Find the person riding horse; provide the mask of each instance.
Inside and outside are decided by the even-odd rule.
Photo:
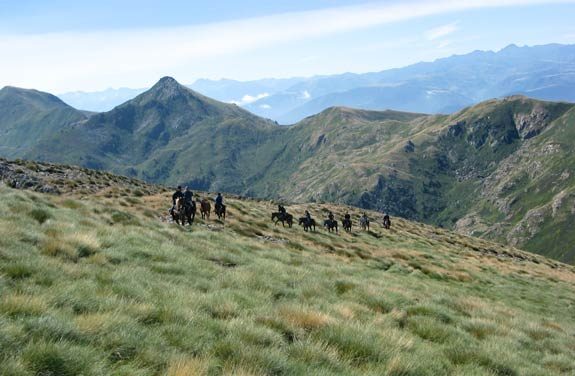
[[[383,225],[385,229],[390,229],[391,225],[391,223],[390,216],[388,214],[384,214],[383,221]]]
[[[369,219],[366,213],[364,212],[362,216],[360,218],[360,224],[363,230],[368,230],[369,232]]]
[[[328,218],[325,222],[324,220],[324,227],[328,229],[329,232],[333,231],[338,232],[338,230],[337,221],[334,220],[334,216],[332,212],[330,210],[328,213]]]
[[[307,209],[305,213],[304,217],[299,218],[299,224],[303,226],[305,231],[311,230],[315,231],[315,222],[312,218],[311,215]]]
[[[224,203],[222,194],[220,193],[219,192],[214,200],[215,202],[215,212],[219,219],[225,219],[226,215],[226,207]]]
[[[217,193],[217,195],[215,199],[214,198],[215,204],[215,208],[217,212],[223,205],[223,197],[221,193]]]
[[[349,213],[347,213],[344,215],[344,219],[342,220],[342,224],[345,230],[349,232],[351,231],[352,225],[351,217]]]
[[[287,212],[287,211],[283,205],[279,204],[278,205],[278,211],[274,213],[273,212],[271,217],[273,222],[277,225],[280,221],[285,228],[285,223],[287,222],[290,229],[293,223],[293,216]]]
[[[195,204],[193,201],[193,192],[188,188],[190,187],[186,187],[184,193],[183,192],[183,197],[185,205],[189,207],[193,207]]]
[[[171,209],[170,210],[170,214],[172,214],[174,212],[176,204],[176,200],[180,198],[184,198],[184,194],[182,191],[182,187],[180,186],[178,186],[176,190],[177,191],[173,193],[172,198],[172,202],[173,204]]]

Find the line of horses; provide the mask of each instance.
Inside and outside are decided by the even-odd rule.
[[[212,210],[212,206],[210,202],[207,198],[192,200],[188,202],[182,198],[177,198],[175,206],[171,213],[173,221],[180,225],[184,226],[187,224],[192,225],[195,219],[198,205],[199,205],[202,220],[209,220]],[[272,212],[271,219],[275,225],[281,223],[284,228],[286,224],[291,228],[294,222],[294,218],[292,214],[285,212]],[[298,217],[298,224],[303,227],[304,231],[316,231],[316,222],[312,217]],[[323,227],[329,232],[339,233],[338,221],[334,219],[327,219],[323,221]],[[226,217],[226,205],[223,204],[219,205],[215,204],[214,212],[219,220],[223,221]],[[341,221],[343,229],[347,232],[351,232],[353,223],[350,217],[347,214]],[[363,215],[359,219],[360,228],[364,231],[370,231],[370,222],[367,216]],[[383,221],[384,228],[389,229],[392,224],[387,214]]]
[[[186,202],[183,198],[177,198],[174,209],[171,211],[172,219],[179,225],[185,226],[187,222],[192,225],[196,215],[198,205],[199,203],[201,218],[204,220],[209,220],[212,210],[211,202],[205,198],[200,200],[199,198],[195,201]],[[216,203],[214,211],[219,220],[225,220],[226,216],[226,204],[217,205]]]
[[[285,227],[286,223],[291,228],[294,222],[294,218],[292,214],[285,212],[286,213],[278,212],[272,212],[271,219],[276,225],[280,223]],[[313,218],[301,217],[298,220],[298,224],[303,227],[304,231],[316,231],[316,222]],[[327,219],[323,221],[323,227],[329,232],[339,233],[338,221],[334,219]],[[370,231],[370,222],[368,217],[364,215],[359,218],[359,222],[360,228],[364,231]],[[351,219],[352,218],[344,217],[341,221],[343,229],[347,232],[351,232],[353,223]],[[383,221],[383,227],[388,230],[391,226],[391,222],[389,216],[385,215]]]

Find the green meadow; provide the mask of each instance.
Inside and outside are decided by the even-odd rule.
[[[181,228],[165,220],[170,199],[167,192],[149,195],[125,186],[110,187],[91,194],[49,195],[0,187],[0,375],[345,375],[558,375],[575,373],[575,270],[571,266],[483,240],[466,237],[418,223],[395,219],[390,231],[373,222],[371,232],[360,232],[356,222],[352,233],[329,234],[319,227],[316,233],[305,233],[301,227],[285,228],[270,221],[272,202],[228,198],[229,217],[225,222],[197,219],[193,227]],[[318,220],[331,208],[339,219],[348,209],[355,220],[361,212],[347,207],[314,204],[287,207],[297,218],[307,207]]]

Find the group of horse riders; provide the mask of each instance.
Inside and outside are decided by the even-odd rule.
[[[196,204],[193,199],[193,192],[186,186],[184,190],[179,185],[172,196],[172,205],[170,212],[175,222],[185,224],[186,220],[192,224],[196,211]],[[272,219],[276,224],[281,221],[284,226],[286,221],[291,228],[293,221],[293,216],[289,214],[284,206],[279,204],[277,213],[272,213]],[[305,231],[311,230],[315,230],[315,221],[308,210],[305,210],[304,217],[299,218],[299,224],[303,226]],[[214,199],[215,205],[215,213],[220,218],[225,218],[225,207],[222,194],[218,193]],[[330,210],[328,216],[323,225],[329,232],[333,231],[338,232],[338,223]],[[211,209],[208,200],[198,200],[200,202],[202,218],[208,217]],[[351,215],[347,212],[342,220],[342,224],[345,230],[350,232],[352,227]],[[369,219],[365,211],[359,219],[359,224],[363,230],[369,230]],[[389,214],[384,214],[383,219],[383,224],[384,228],[389,229],[391,225]]]
[[[191,225],[195,217],[196,209],[196,204],[193,199],[194,196],[192,191],[187,187],[184,189],[179,185],[172,196],[172,206],[169,211],[175,222],[184,224],[187,220]],[[220,218],[225,218],[226,207],[224,204],[222,193],[217,193],[217,195],[214,199],[215,205],[215,213]],[[198,202],[200,202],[200,210],[203,218],[209,218],[211,207],[208,200],[204,198],[201,202],[198,197]]]
[[[283,205],[279,204],[277,213],[272,213],[272,219],[276,224],[280,222],[285,226],[286,221],[291,228],[293,220],[293,216],[289,214]],[[303,226],[305,231],[311,230],[315,230],[315,220],[311,217],[311,213],[307,210],[305,211],[304,217],[299,218],[299,224]],[[338,232],[338,223],[330,210],[326,219],[323,224],[326,229],[331,232],[333,231]],[[351,232],[352,224],[351,215],[347,212],[341,222],[344,228],[347,232]],[[359,219],[359,224],[363,230],[369,230],[369,219],[365,211]],[[384,214],[383,219],[383,224],[384,228],[389,229],[391,226],[391,221],[388,214]]]

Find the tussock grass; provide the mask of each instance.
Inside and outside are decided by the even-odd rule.
[[[138,187],[142,195],[112,186],[80,201],[77,195],[51,196],[0,188],[0,375],[289,375],[528,375],[567,374],[575,372],[575,327],[571,310],[575,295],[575,276],[573,269],[559,263],[482,254],[485,248],[523,256],[523,252],[397,219],[391,232],[373,224],[371,234],[356,230],[351,234],[304,233],[296,224],[291,230],[266,221],[274,207],[270,203],[229,199],[229,215],[225,223],[197,220],[193,227],[183,229],[158,220],[165,215],[167,196],[149,196],[145,187]],[[338,216],[353,208],[312,204],[314,214],[328,208]],[[294,205],[288,209],[298,217],[307,206]],[[42,221],[42,215],[30,215],[36,209],[49,215]]]

